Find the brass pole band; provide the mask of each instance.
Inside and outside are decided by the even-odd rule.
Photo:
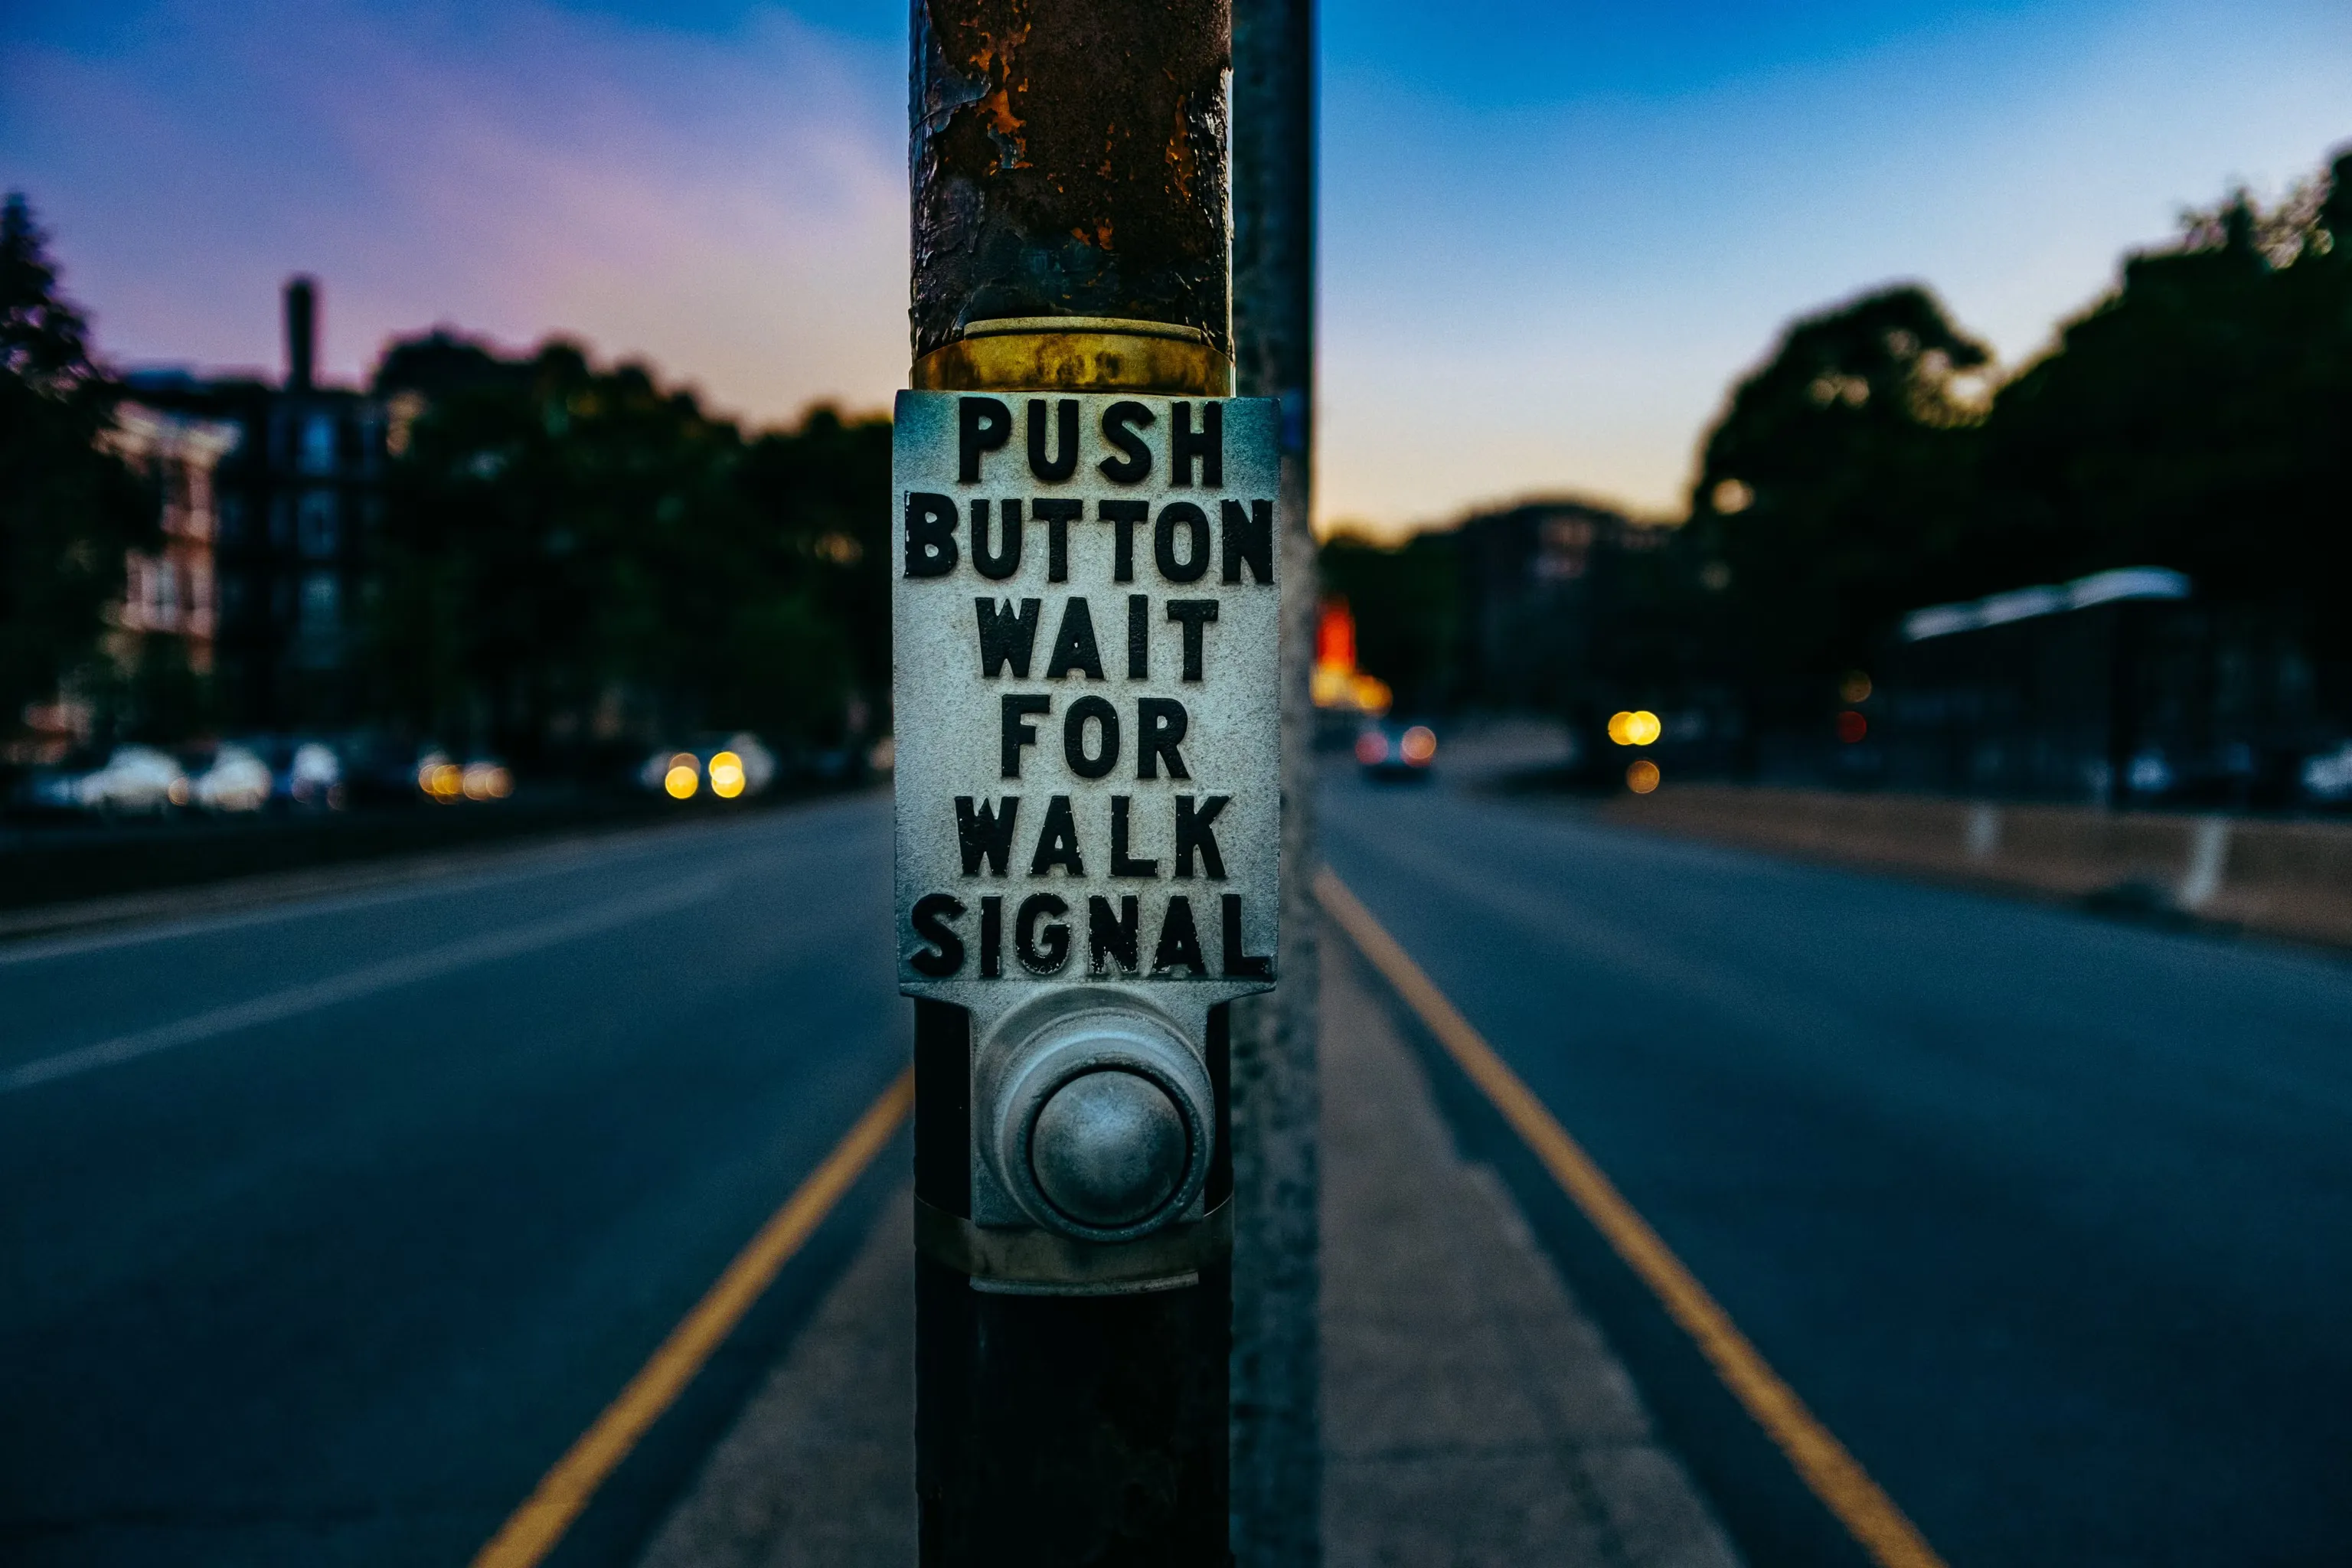
[[[961,337],[917,359],[909,374],[915,391],[1116,391],[1222,397],[1233,395],[1234,366],[1202,331],[1181,325],[1112,318],[1045,317],[1005,319],[971,323]]]

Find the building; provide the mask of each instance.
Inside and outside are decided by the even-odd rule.
[[[20,716],[21,731],[0,754],[12,763],[54,764],[99,736],[101,727],[110,729],[133,715],[142,700],[153,698],[152,673],[177,669],[182,685],[212,670],[217,622],[217,468],[241,438],[236,425],[124,400],[115,407],[113,426],[100,437],[100,443],[144,478],[159,503],[160,539],[154,548],[126,552],[122,596],[107,609],[100,647],[114,668],[114,679],[76,678],[48,700],[28,704]],[[164,722],[188,718],[184,710]],[[139,693],[126,707],[125,694]]]
[[[198,379],[177,372],[132,376],[131,384],[142,405],[232,428],[236,437],[214,468],[212,665],[223,722],[231,730],[276,731],[343,725],[362,711],[357,679],[358,613],[373,535],[382,528],[389,417],[383,401],[359,389],[322,385],[317,378],[318,294],[312,280],[297,277],[284,289],[286,373],[278,384],[250,378]]]
[[[1500,510],[1472,515],[1459,526],[1457,551],[1461,584],[1463,686],[1473,700],[1486,706],[1559,711],[1577,703],[1594,668],[1595,638],[1611,606],[1609,590],[1612,570],[1623,556],[1653,551],[1665,543],[1669,530],[1634,522],[1621,512],[1580,500],[1535,500]]]
[[[1875,783],[1979,796],[2090,801],[2113,806],[2159,805],[2273,808],[2302,804],[2306,760],[2344,740],[2319,703],[2312,661],[2294,631],[2255,611],[2198,600],[2184,574],[2158,566],[2104,570],[2071,582],[2020,588],[1969,603],[1931,605],[1905,616],[1884,658],[1866,760]]]
[[[120,663],[130,663],[135,652],[131,638],[163,637],[180,641],[188,668],[203,674],[213,669],[218,605],[216,552],[218,510],[215,479],[220,463],[236,449],[242,434],[236,425],[124,401],[116,410],[116,426],[106,443],[149,479],[160,500],[162,541],[154,552],[132,551],[127,557],[123,598],[112,616],[115,630],[110,650]]]

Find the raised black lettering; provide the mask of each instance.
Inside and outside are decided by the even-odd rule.
[[[1197,976],[1206,976],[1208,970],[1200,942],[1189,897],[1177,894],[1169,900],[1159,941],[1155,946],[1150,973],[1158,979],[1179,966],[1189,968]],[[987,973],[984,954],[983,973]]]
[[[976,803],[973,796],[957,796],[954,801],[963,876],[977,876],[984,859],[993,876],[1005,876],[1020,797],[1004,796],[1001,807],[994,802]]]
[[[1161,574],[1171,582],[1189,583],[1200,579],[1210,567],[1212,552],[1208,518],[1199,506],[1190,501],[1175,501],[1162,507],[1156,522],[1153,540],[1155,561]],[[1189,547],[1180,561],[1175,542],[1180,529],[1189,540]]]
[[[1043,877],[1058,866],[1073,878],[1085,876],[1082,856],[1077,842],[1070,797],[1066,795],[1052,796],[1029,868],[1031,877]]]
[[[1222,942],[1224,977],[1232,978],[1273,979],[1273,960],[1267,956],[1248,954],[1244,949],[1242,930],[1241,899],[1239,895],[1229,893],[1222,896]]]
[[[1080,520],[1083,514],[1083,502],[1073,499],[1038,499],[1032,502],[1031,512],[1034,519],[1046,525],[1048,546],[1048,581],[1052,583],[1066,582],[1068,568],[1068,523]]]
[[[1201,461],[1202,485],[1212,488],[1222,486],[1222,405],[1213,401],[1202,405],[1202,429],[1196,435],[1191,428],[1192,405],[1179,400],[1173,406],[1173,429],[1171,442],[1171,486],[1191,487],[1195,458]]]
[[[1014,574],[1019,568],[1023,541],[1022,502],[1016,499],[1002,501],[1001,552],[992,552],[990,548],[989,501],[975,500],[971,504],[973,566],[985,578],[1001,581]]]
[[[1181,702],[1175,699],[1148,698],[1139,700],[1139,777],[1155,780],[1163,763],[1170,779],[1189,780],[1191,776],[1178,749],[1188,731],[1189,717]]]
[[[1133,529],[1149,519],[1149,503],[1143,501],[1099,500],[1097,509],[1097,521],[1108,522],[1115,526],[1113,582],[1127,583],[1134,580]]]
[[[966,952],[962,940],[948,922],[964,913],[964,905],[950,894],[939,892],[919,897],[909,914],[914,934],[926,947],[909,955],[908,962],[918,973],[931,978],[948,978],[961,969]]]
[[[1198,854],[1206,879],[1224,880],[1226,874],[1213,830],[1214,821],[1230,801],[1230,796],[1212,795],[1197,805],[1193,796],[1176,796],[1174,878],[1189,879],[1194,877],[1194,857]]]
[[[1079,698],[1071,704],[1065,720],[1065,761],[1072,773],[1084,779],[1098,779],[1108,774],[1117,763],[1120,750],[1120,731],[1116,710],[1105,698],[1091,695]],[[1086,749],[1086,728],[1090,721],[1099,725],[1100,750],[1091,755]]]
[[[1204,679],[1204,627],[1218,620],[1218,602],[1213,599],[1170,600],[1167,605],[1167,620],[1182,626],[1183,655],[1181,679],[1188,682],[1199,682]]]
[[[1264,584],[1273,581],[1273,504],[1262,500],[1250,502],[1246,510],[1240,501],[1227,500],[1221,503],[1222,580],[1227,584],[1241,584],[1243,566],[1246,562],[1257,584]]]
[[[1068,959],[1071,944],[1070,932],[1060,918],[1069,911],[1066,901],[1048,892],[1030,896],[1022,902],[1015,920],[1015,951],[1022,966],[1034,975],[1050,975],[1060,971]],[[1040,919],[1052,922],[1040,929]]]
[[[1051,712],[1051,697],[1036,694],[1009,694],[1002,697],[1001,718],[1001,777],[1017,780],[1021,775],[1021,749],[1037,742],[1037,730],[1026,721],[1029,715],[1042,715]]]
[[[1099,471],[1116,483],[1135,484],[1150,476],[1152,458],[1148,445],[1135,430],[1153,425],[1157,416],[1147,405],[1125,400],[1110,404],[1103,412],[1101,426],[1105,439],[1125,455],[1121,458],[1106,458],[1097,464]]]
[[[1028,678],[1035,636],[1038,629],[1041,604],[1038,598],[1021,599],[1017,612],[1010,599],[1000,604],[988,595],[975,598],[980,648],[984,678],[996,677],[1009,665],[1017,678]]]
[[[1047,458],[1046,448],[1048,405],[1041,399],[1029,401],[1026,409],[1026,447],[1031,472],[1040,481],[1055,483],[1068,479],[1076,468],[1079,446],[1079,405],[1076,399],[1060,399],[1054,405],[1055,457]]]
[[[996,894],[982,898],[982,911],[979,974],[981,978],[994,979],[1002,976],[1003,918],[1003,899]]]
[[[929,492],[908,492],[905,513],[904,575],[912,579],[949,575],[958,563],[959,552],[954,534],[959,521],[954,503],[946,496]]]
[[[1128,677],[1131,679],[1144,679],[1149,678],[1149,597],[1143,595],[1130,595],[1128,599]]]
[[[982,460],[983,454],[1004,447],[1010,437],[1013,423],[1007,405],[994,397],[965,396],[959,399],[959,479],[962,482],[977,482],[982,477]]]
[[[1138,969],[1139,955],[1139,900],[1133,894],[1120,898],[1118,914],[1114,918],[1109,900],[1097,894],[1088,898],[1088,968],[1094,975],[1108,973],[1113,959],[1123,972],[1133,973]]]
[[[1045,677],[1053,680],[1065,678],[1075,669],[1084,672],[1090,679],[1104,679],[1104,673],[1092,624],[1088,603],[1083,596],[1074,596],[1066,603]]]
[[[1110,875],[1114,878],[1156,879],[1159,875],[1157,859],[1135,858],[1129,855],[1131,797],[1121,795],[1113,797],[1111,803],[1111,861]]]

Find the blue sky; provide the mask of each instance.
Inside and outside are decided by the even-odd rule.
[[[2120,251],[2165,239],[2179,211],[2242,182],[2272,193],[2352,136],[2352,8],[2315,3],[1622,5],[1333,1],[1324,16],[1321,516],[1386,531],[1448,517],[1471,503],[1544,491],[1580,491],[1664,514],[1679,506],[1695,447],[1727,388],[1790,317],[1886,280],[1921,279],[2013,365],[2109,284]],[[9,0],[0,40],[0,182],[30,193],[110,354],[128,363],[274,365],[278,281],[300,268],[323,279],[329,369],[356,378],[389,333],[446,322],[519,346],[563,330],[611,354],[641,354],[748,418],[784,419],[815,398],[879,407],[905,374],[904,6],[856,0],[796,5],[264,0],[33,6]]]

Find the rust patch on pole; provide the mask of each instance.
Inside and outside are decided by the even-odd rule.
[[[1231,0],[1157,0],[1104,5],[1100,0],[917,0],[911,89],[913,356],[919,362],[962,338],[973,323],[1017,318],[1104,317],[1190,327],[1221,363],[1231,359],[1225,169]]]

